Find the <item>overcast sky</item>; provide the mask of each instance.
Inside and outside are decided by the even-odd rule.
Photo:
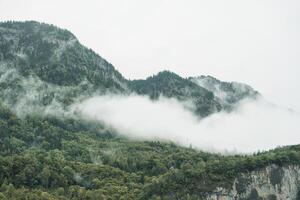
[[[299,109],[300,95],[300,66],[300,1],[294,0],[223,0],[211,0],[207,1],[195,0],[125,0],[75,0],[53,0],[49,1],[35,0],[0,0],[0,20],[35,20],[54,24],[72,31],[83,44],[93,49],[110,62],[127,78],[143,78],[162,70],[167,69],[175,72],[182,76],[193,76],[209,74],[226,81],[238,81],[248,83],[269,99],[276,103],[293,108]]]

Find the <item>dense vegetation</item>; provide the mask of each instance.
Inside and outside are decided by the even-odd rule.
[[[36,74],[42,80],[51,83],[67,86],[79,84],[83,81],[88,81],[96,87],[124,90],[122,85],[126,81],[119,72],[115,70],[113,66],[90,49],[82,46],[73,34],[66,30],[60,29],[52,25],[45,24],[32,21],[26,22],[10,22],[0,23],[0,55],[1,61],[5,61],[11,68],[15,67],[24,75]]]
[[[230,188],[234,179],[239,173],[256,170],[273,163],[279,165],[300,164],[300,146],[285,147],[251,156],[224,156],[202,152],[194,149],[180,147],[174,144],[155,141],[151,142],[133,141],[115,135],[113,130],[106,129],[103,125],[78,119],[49,117],[41,119],[37,116],[32,116],[20,119],[5,107],[1,105],[0,113],[0,199],[111,199],[148,199],[171,198],[191,199],[204,196],[219,186]]]
[[[51,104],[54,100],[64,105],[69,105],[83,96],[90,96],[95,94],[112,93],[125,94],[135,93],[149,96],[153,99],[157,99],[161,96],[175,98],[181,101],[187,101],[192,103],[194,107],[190,106],[191,109],[200,116],[204,117],[212,113],[217,112],[223,109],[220,99],[216,98],[213,92],[193,82],[191,79],[183,78],[174,73],[166,71],[161,72],[144,80],[135,80],[131,81],[124,78],[111,64],[91,50],[81,45],[75,36],[70,32],[51,25],[30,21],[25,22],[4,22],[0,23],[0,77],[0,96],[4,97],[5,103],[14,105],[20,99],[28,99],[21,95],[35,92],[35,96],[41,96],[37,99],[34,99],[30,104],[46,106]]]
[[[29,199],[44,200],[57,199],[61,200],[72,199],[77,200],[92,199],[196,199],[203,198],[217,187],[231,188],[234,179],[240,174],[260,169],[271,164],[283,165],[300,164],[300,145],[280,148],[270,151],[247,156],[226,156],[204,152],[191,148],[184,148],[170,142],[148,141],[134,141],[120,136],[111,128],[97,122],[87,121],[75,115],[62,116],[65,108],[81,96],[86,97],[107,92],[129,93],[134,92],[156,99],[161,95],[195,103],[197,111],[202,117],[221,109],[222,105],[211,90],[204,88],[189,79],[185,79],[171,72],[162,72],[145,80],[130,81],[125,79],[115,70],[113,66],[89,49],[83,47],[72,33],[50,25],[33,22],[6,22],[0,24],[0,186],[0,199]],[[54,113],[44,114],[54,107]]]
[[[202,87],[187,79],[181,77],[174,73],[167,71],[163,71],[154,76],[148,78],[144,80],[135,80],[130,82],[130,86],[139,94],[145,95],[149,95],[153,99],[157,99],[162,95],[166,97],[176,98],[183,101],[192,101],[196,108],[197,109],[193,110],[201,116],[204,117],[210,114],[221,110],[221,106],[218,101],[216,101],[213,93]]]

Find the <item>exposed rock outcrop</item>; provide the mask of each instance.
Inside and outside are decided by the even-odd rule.
[[[282,167],[275,165],[271,165],[261,170],[252,172],[247,174],[240,174],[235,180],[232,189],[229,191],[225,189],[221,188],[217,188],[213,193],[207,196],[207,200],[300,200],[300,167],[291,165],[289,166]]]

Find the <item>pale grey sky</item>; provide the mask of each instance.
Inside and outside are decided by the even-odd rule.
[[[216,0],[205,1],[199,0],[105,0],[63,0],[0,0],[0,20],[35,20],[54,24],[72,31],[83,44],[93,49],[110,62],[127,78],[143,78],[164,69],[173,71],[183,76],[195,76],[203,74],[209,74],[223,80],[244,82],[250,84],[270,100],[276,103],[293,108],[300,109],[298,102],[300,102],[300,82],[299,78],[300,72],[300,1],[294,0]]]

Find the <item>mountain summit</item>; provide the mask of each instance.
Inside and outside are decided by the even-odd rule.
[[[191,81],[200,86],[212,92],[215,96],[217,100],[222,106],[223,109],[230,110],[234,108],[234,106],[242,100],[246,98],[255,98],[261,95],[250,86],[246,84],[235,82],[224,82],[217,79],[211,76],[205,76],[201,75],[203,76],[189,78]]]
[[[23,75],[35,74],[43,81],[54,84],[65,86],[70,86],[79,84],[84,81],[88,81],[98,87],[113,87],[121,89],[125,81],[121,74],[115,70],[113,66],[90,49],[82,46],[74,35],[68,31],[47,24],[30,21],[28,22],[8,22],[0,24],[0,47],[1,63],[5,62],[10,68],[15,67]]]
[[[167,71],[163,71],[155,75],[148,78],[144,80],[135,80],[130,83],[130,85],[138,94],[145,95],[149,95],[153,99],[157,99],[162,95],[169,98],[176,98],[181,101],[191,101],[195,106],[195,112],[203,117],[208,115],[214,112],[219,112],[222,108],[220,104],[217,100],[212,92],[199,85],[196,84],[188,79],[183,78],[174,73]]]
[[[183,78],[174,73],[167,71],[163,71],[144,80],[135,80],[131,81],[126,79],[108,62],[93,51],[81,45],[76,37],[68,31],[55,26],[28,20],[27,22],[0,22],[0,96],[6,104],[13,108],[20,113],[27,113],[24,109],[37,110],[41,111],[46,106],[52,105],[64,107],[69,105],[81,99],[96,95],[103,95],[108,93],[119,94],[135,94],[148,96],[155,101],[161,96],[169,98],[175,98],[180,101],[186,101],[194,103],[193,111],[199,116],[204,117],[212,113],[217,112],[223,109],[233,108],[236,103],[245,98],[255,96],[255,91],[248,86],[244,92],[242,92],[236,88],[242,88],[240,84],[236,84],[214,81],[215,79],[202,76],[197,78]],[[221,90],[223,94],[228,94],[225,99],[219,95]]]

